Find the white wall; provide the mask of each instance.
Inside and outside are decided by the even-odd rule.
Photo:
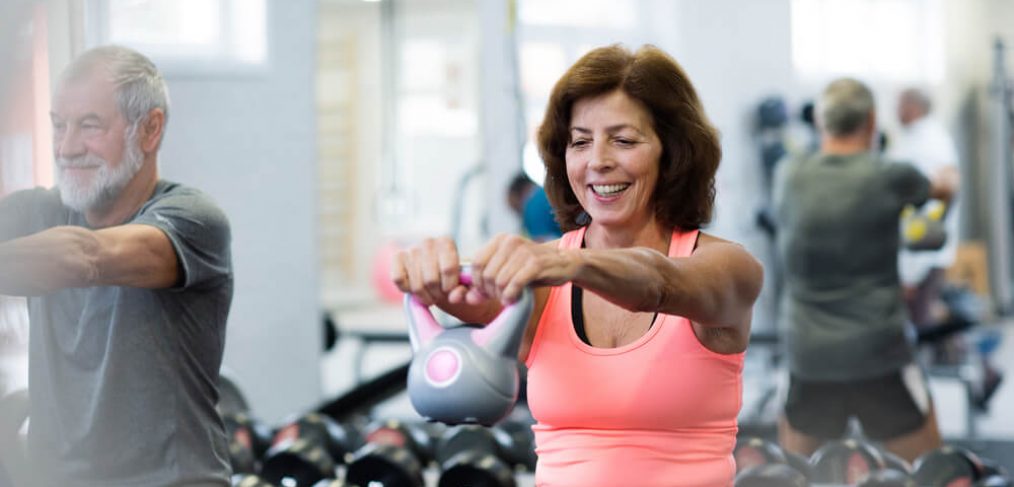
[[[256,414],[272,422],[291,412],[306,410],[319,402],[320,325],[317,281],[314,92],[316,2],[269,1],[270,66],[262,73],[243,75],[167,75],[173,105],[161,159],[162,177],[196,186],[214,197],[232,221],[235,295],[228,326],[225,367],[234,371]]]
[[[780,94],[792,101],[796,86],[791,57],[791,26],[788,0],[763,0],[747,2],[735,0],[714,0],[706,2],[682,0],[652,7],[657,12],[667,12],[653,17],[653,33],[660,47],[669,51],[683,67],[697,89],[707,113],[720,132],[723,155],[716,182],[717,196],[713,224],[705,230],[742,244],[762,262],[768,263],[769,243],[754,223],[755,213],[762,203],[762,174],[759,150],[753,138],[752,123],[755,108],[763,97]],[[771,279],[773,272],[769,272],[754,318],[754,329],[766,329],[772,326],[774,307]],[[665,18],[673,20],[666,30]]]

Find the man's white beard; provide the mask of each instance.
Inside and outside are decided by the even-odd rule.
[[[58,158],[56,164],[58,171],[58,184],[63,204],[72,209],[79,212],[107,207],[116,199],[137,173],[143,164],[144,159],[138,143],[137,125],[132,125],[125,132],[125,153],[119,165],[111,169],[108,161],[92,154],[71,158]],[[65,169],[75,167],[97,167],[98,169],[89,181],[81,181],[67,176]]]

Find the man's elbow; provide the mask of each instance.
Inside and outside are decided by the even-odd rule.
[[[54,282],[54,291],[64,288],[74,287],[72,288],[91,287],[97,285],[101,282],[102,275],[100,263],[101,259],[101,246],[96,234],[86,229],[68,226],[65,230],[71,242],[70,250],[63,255],[63,282]]]

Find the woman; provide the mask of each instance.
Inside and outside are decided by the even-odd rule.
[[[674,60],[657,48],[646,46],[633,53],[617,45],[593,50],[580,59],[555,85],[537,141],[547,169],[546,190],[565,235],[560,240],[539,244],[516,236],[498,235],[472,257],[473,285],[467,288],[459,283],[459,255],[451,239],[433,238],[396,256],[391,276],[399,288],[470,323],[487,323],[526,286],[535,287],[535,307],[519,354],[529,367],[528,392],[539,458],[535,481],[541,486],[708,486],[731,485],[736,468],[732,457],[741,398],[741,372],[748,339],[752,306],[761,288],[762,268],[741,246],[698,231],[710,218],[714,197],[714,179],[721,153],[716,131],[708,122],[693,86]]]

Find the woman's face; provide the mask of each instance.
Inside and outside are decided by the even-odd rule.
[[[570,137],[565,156],[569,183],[579,202],[596,224],[608,227],[636,227],[650,223],[655,218],[651,199],[658,178],[662,144],[653,128],[651,115],[642,104],[619,90],[595,97],[580,99],[573,105],[570,128]]]

